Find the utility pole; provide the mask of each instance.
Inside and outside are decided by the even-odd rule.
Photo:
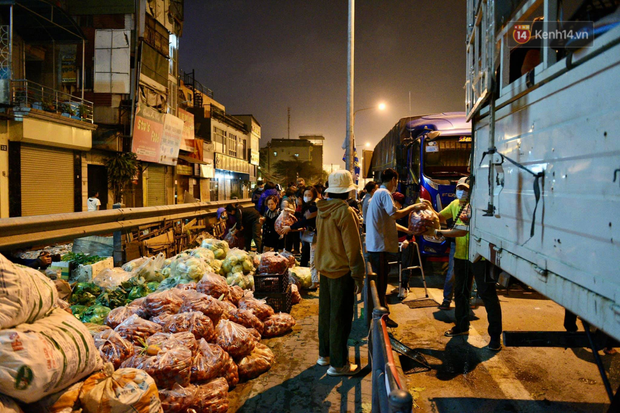
[[[288,128],[287,139],[291,140],[290,139],[290,107],[288,107],[287,109],[288,115]]]
[[[347,147],[346,166],[353,176],[355,171],[354,164],[354,138],[353,134],[354,110],[354,22],[355,0],[349,0],[348,40],[348,59],[347,63],[348,69],[348,85],[347,90],[348,94],[347,99],[347,118],[346,122],[347,128]]]

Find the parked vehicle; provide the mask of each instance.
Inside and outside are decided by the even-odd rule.
[[[453,112],[404,118],[400,120],[376,146],[371,164],[371,169],[375,179],[379,180],[381,172],[387,168],[394,168],[399,172],[400,180],[399,191],[405,194],[407,203],[413,203],[419,197],[432,203],[435,210],[439,211],[455,199],[455,186],[459,178],[468,175],[469,161],[471,149],[471,126],[465,119],[465,112]],[[418,239],[421,254],[425,256],[447,256],[448,242],[442,238],[423,236]]]

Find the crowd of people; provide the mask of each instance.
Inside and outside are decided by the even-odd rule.
[[[394,169],[386,169],[381,175],[380,182],[369,181],[359,195],[350,173],[344,170],[333,172],[326,183],[307,186],[303,178],[288,184],[286,189],[272,182],[258,182],[252,194],[253,207],[242,208],[239,204],[232,204],[218,210],[218,222],[221,227],[220,235],[232,245],[249,250],[253,242],[258,252],[286,250],[300,256],[300,264],[311,269],[313,290],[319,289],[319,365],[329,365],[328,374],[335,376],[356,374],[358,367],[348,361],[347,339],[351,331],[355,294],[361,292],[366,271],[365,260],[369,261],[377,277],[377,287],[381,305],[387,308],[389,264],[398,253],[405,269],[418,257],[414,253],[415,234],[408,227],[409,214],[429,207],[418,200],[408,205],[404,195],[398,191],[399,175]],[[453,222],[452,228],[436,230],[435,236],[453,240],[448,271],[444,288],[444,299],[439,308],[448,311],[454,296],[456,324],[444,334],[449,337],[469,334],[470,292],[475,279],[478,295],[483,301],[488,314],[490,342],[488,348],[494,351],[501,350],[502,317],[494,281],[490,276],[487,263],[484,259],[472,264],[468,258],[468,178],[463,178],[457,183],[456,200],[437,213],[442,223]],[[410,271],[403,271],[398,290],[398,298],[402,300],[409,294]],[[294,218],[276,232],[276,221],[283,212]],[[387,327],[398,327],[397,322],[391,318],[386,318]]]

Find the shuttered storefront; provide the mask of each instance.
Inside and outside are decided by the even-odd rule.
[[[150,164],[148,168],[147,191],[148,189],[148,202],[147,206],[161,206],[166,205],[165,188],[165,166]]]
[[[21,195],[22,205],[21,216],[27,216],[74,212],[75,203],[74,182],[74,162],[73,151],[46,147],[21,144]]]

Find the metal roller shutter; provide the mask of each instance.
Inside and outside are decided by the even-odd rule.
[[[166,204],[165,199],[165,166],[157,166],[151,164],[148,168],[148,177],[147,181],[148,195],[148,206],[162,206]]]
[[[74,212],[74,166],[73,151],[21,144],[21,184],[22,216],[27,216]]]

